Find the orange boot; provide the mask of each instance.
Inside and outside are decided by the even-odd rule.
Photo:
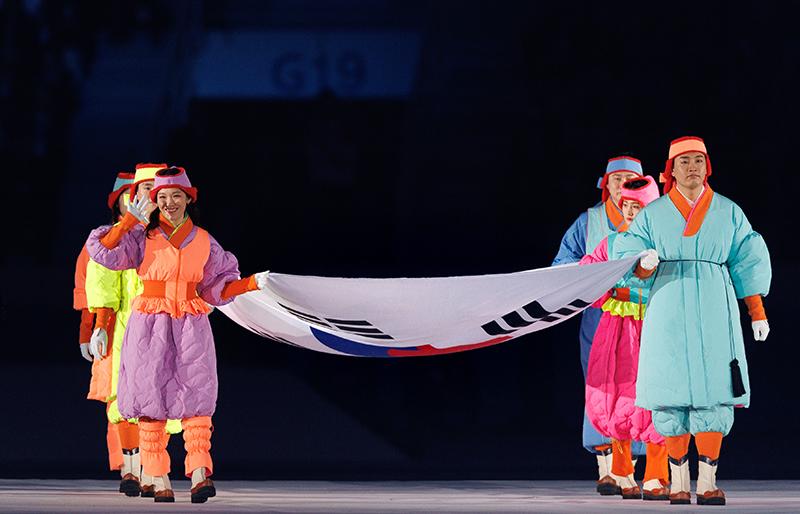
[[[213,464],[210,454],[212,425],[210,416],[198,416],[182,420],[183,432],[186,452],[185,465],[185,474],[192,479],[191,498],[191,503],[203,503],[216,494],[215,487],[212,480],[208,478],[213,472]]]
[[[596,491],[603,496],[612,496],[621,494],[621,489],[615,480],[611,475],[612,460],[613,458],[611,445],[607,444],[593,447],[595,448],[598,467],[599,478],[596,485]]]
[[[612,449],[613,453],[612,470],[612,476],[620,486],[623,499],[642,499],[642,492],[634,478],[634,469],[632,461],[631,440],[622,440],[612,439]]]
[[[643,500],[669,500],[668,477],[668,453],[665,445],[660,445],[652,443],[646,443],[646,466],[643,487]]]
[[[117,425],[107,422],[107,444],[109,460],[109,468],[113,471],[120,470],[123,465],[123,459],[121,443]]]
[[[139,427],[126,421],[121,421],[117,426],[122,449],[123,459],[123,464],[121,472],[122,477],[120,485],[119,491],[127,496],[132,497],[139,496],[141,492],[141,471],[139,441]]]
[[[666,437],[666,446],[668,454],[668,458],[671,474],[671,483],[669,499],[671,504],[691,504],[690,485],[690,480],[688,460],[688,449],[691,436],[689,433],[676,436],[670,436]]]
[[[723,435],[721,432],[700,432],[695,435],[695,442],[698,452],[698,476],[696,493],[697,505],[725,505],[726,503],[724,492],[716,486],[716,473]]]
[[[139,422],[139,428],[141,451],[141,461],[144,473],[154,478],[155,487],[155,502],[174,502],[174,494],[168,476],[170,468],[170,457],[166,450],[168,438],[165,430],[166,420],[152,420],[141,418]]]

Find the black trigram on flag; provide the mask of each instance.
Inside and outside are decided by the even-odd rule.
[[[511,329],[505,329],[498,321],[500,320],[494,320],[482,325],[482,329],[488,334],[492,336],[504,335],[512,333],[521,328],[527,327],[535,323],[542,322],[551,322],[559,320],[576,312],[586,307],[590,303],[577,299],[567,305],[555,311],[548,311],[542,307],[538,301],[534,301],[524,306],[520,309],[513,311],[499,318]],[[530,320],[522,317],[520,310],[524,311]]]
[[[293,315],[309,323],[325,327],[331,329],[336,329],[364,337],[383,340],[392,340],[393,337],[385,333],[366,320],[348,320],[329,318],[323,318],[307,313],[298,310],[279,303],[280,306]]]

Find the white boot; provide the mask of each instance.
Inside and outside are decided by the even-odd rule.
[[[614,478],[619,486],[624,489],[628,489],[631,488],[639,486],[636,482],[633,474],[626,476],[622,476],[611,474],[612,478]]]
[[[599,480],[606,476],[610,475],[611,471],[612,459],[612,453],[607,454],[609,455],[601,454],[596,455],[598,467]]]
[[[191,490],[191,503],[205,503],[208,499],[216,495],[216,490],[212,480],[208,479],[205,467],[201,467],[194,470],[191,475],[191,481],[192,485]]]
[[[168,490],[172,489],[170,481],[168,475],[162,475],[160,476],[156,476],[152,477],[156,492],[161,491]]]
[[[719,490],[716,484],[716,475],[718,460],[713,460],[705,456],[700,455],[698,463],[698,476],[696,492],[698,505],[725,505],[725,497],[723,492]]]
[[[192,472],[191,479],[191,484],[193,488],[206,479],[206,467],[201,467],[196,469]]]
[[[690,504],[690,478],[688,460],[688,456],[686,455],[678,461],[669,456],[669,463],[671,475],[670,502],[673,504]]]
[[[155,488],[154,477],[151,476],[144,472],[143,468],[141,474],[141,479],[142,497],[154,497],[155,492]]]
[[[155,488],[155,495],[154,502],[174,502],[175,500],[174,495],[168,475],[162,475],[153,477]]]
[[[135,448],[131,449],[123,449],[123,464],[121,468],[121,476],[125,478],[125,475],[130,474],[139,479],[141,475],[140,455],[139,448]]]
[[[127,496],[139,496],[141,489],[139,477],[140,477],[140,459],[139,448],[123,449],[123,463],[121,469],[121,480],[119,488],[119,492],[123,493]]]
[[[662,488],[663,486],[660,480],[658,479],[651,479],[644,482],[643,487],[646,490],[654,490]]]
[[[621,490],[617,482],[612,475],[611,472],[613,457],[611,448],[608,449],[596,455],[598,467],[599,480],[598,480],[596,489],[599,494],[604,496],[617,495],[621,493]]]

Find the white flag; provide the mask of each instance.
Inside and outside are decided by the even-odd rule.
[[[268,274],[268,289],[241,295],[220,310],[237,323],[260,335],[285,343],[326,353],[370,357],[422,356],[458,352],[496,344],[555,325],[575,315],[599,298],[633,267],[639,256],[583,266],[571,264],[507,274],[435,278],[358,279],[316,277],[272,273]]]

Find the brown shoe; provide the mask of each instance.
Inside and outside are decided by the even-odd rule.
[[[621,488],[621,494],[623,499],[642,499],[642,494],[641,489],[637,486],[629,488]]]
[[[215,487],[211,479],[205,479],[191,489],[191,503],[205,503],[207,499],[216,495]]]
[[[622,491],[620,487],[612,477],[607,475],[597,481],[597,485],[596,489],[599,494],[605,496],[609,496],[620,495]]]
[[[670,504],[691,504],[691,496],[689,492],[685,491],[681,491],[676,493],[671,493],[669,496]]]
[[[139,479],[131,473],[127,473],[122,477],[119,488],[119,492],[123,493],[129,497],[134,497],[139,496],[141,491]]]
[[[144,485],[142,486],[141,487],[141,495],[142,497],[151,498],[155,497],[155,485]]]
[[[156,491],[154,495],[154,502],[166,502],[170,503],[175,502],[174,492],[170,489],[165,489],[160,491]]]
[[[696,496],[698,505],[725,505],[726,501],[724,493],[721,489],[717,489],[713,491],[708,491],[702,494],[697,494]]]
[[[669,489],[666,485],[665,487],[657,488],[650,490],[644,489],[642,497],[644,499],[642,500],[665,501],[670,499]]]

